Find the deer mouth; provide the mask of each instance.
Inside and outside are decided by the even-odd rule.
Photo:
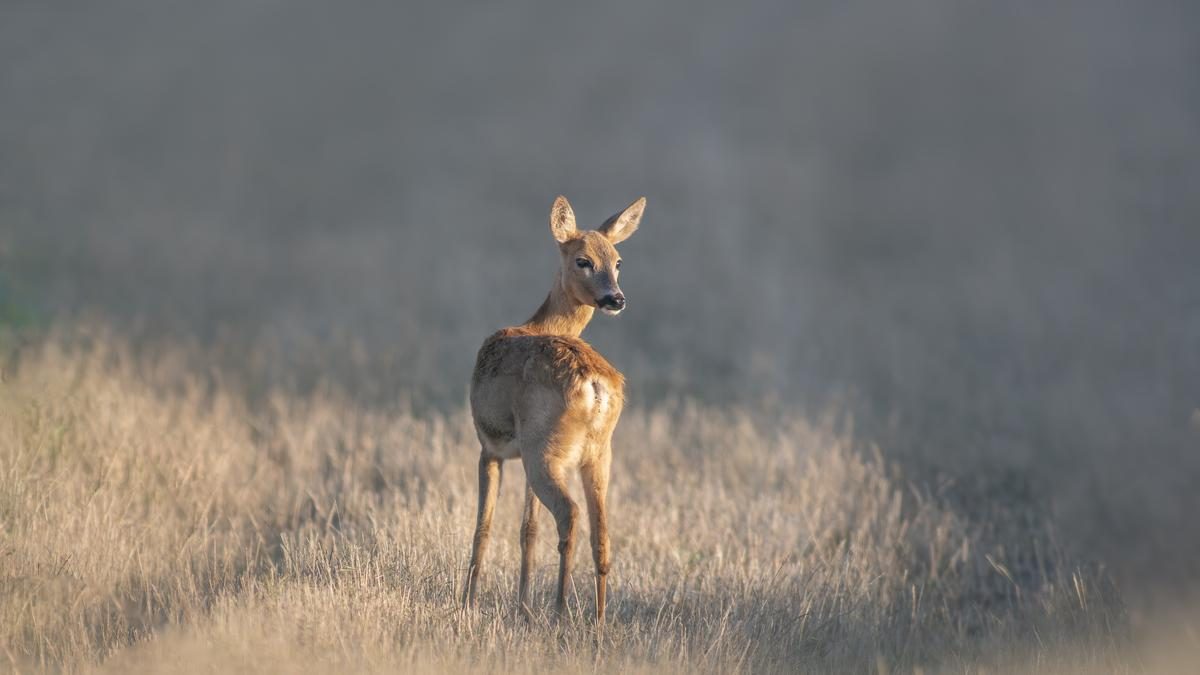
[[[607,295],[596,300],[596,304],[599,309],[606,314],[613,316],[617,315],[625,308],[626,304],[625,297],[619,293],[614,295]]]

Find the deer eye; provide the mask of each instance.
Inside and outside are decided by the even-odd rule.
[[[585,258],[577,258],[575,262],[579,268],[588,269],[592,268],[593,266],[592,262]]]

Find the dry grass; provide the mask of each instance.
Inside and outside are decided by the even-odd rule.
[[[0,671],[656,670],[1170,672],[1200,659],[1196,613],[1165,614],[1166,604],[1200,607],[1200,230],[1199,3],[823,3],[623,2],[566,10],[543,3],[397,4],[328,12],[327,2],[217,3],[5,3],[0,6],[0,414]],[[455,612],[475,504],[475,446],[462,407],[474,351],[485,334],[529,316],[548,289],[555,260],[545,215],[555,193],[568,194],[589,227],[638,194],[649,196],[648,221],[622,251],[630,308],[619,321],[594,320],[585,337],[629,377],[631,399],[615,450],[613,616],[600,639],[586,619],[512,623],[520,475],[505,484],[480,614]],[[542,540],[536,598],[546,606],[556,553]],[[580,548],[577,609],[590,605],[590,556]],[[40,333],[13,353],[10,330]],[[89,335],[86,316],[118,328]]]
[[[0,642],[11,667],[122,672],[393,671],[765,671],[964,670],[1005,663],[1046,671],[1066,667],[1118,671],[1133,668],[1122,647],[1130,633],[1117,593],[1101,574],[1071,566],[1042,525],[1028,514],[998,510],[984,521],[959,514],[935,492],[910,483],[834,418],[813,421],[797,414],[758,414],[682,403],[628,411],[619,430],[612,497],[615,560],[610,620],[601,633],[579,614],[559,623],[545,615],[530,626],[513,619],[520,467],[511,463],[497,518],[499,529],[477,616],[462,616],[456,609],[475,502],[475,445],[466,415],[366,409],[329,390],[304,397],[276,391],[252,406],[214,378],[194,371],[180,355],[138,356],[120,340],[102,336],[70,348],[53,338],[25,351],[5,379],[0,417],[0,515],[4,531],[0,563]],[[543,536],[534,600],[547,607],[555,552]],[[576,609],[591,604],[589,556],[579,555]]]

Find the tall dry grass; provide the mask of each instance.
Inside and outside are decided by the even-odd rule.
[[[614,567],[610,620],[601,632],[586,617],[591,598],[588,555],[579,556],[573,616],[561,622],[543,614],[529,626],[514,618],[520,467],[510,463],[497,514],[498,531],[477,615],[460,615],[457,603],[474,510],[476,445],[464,410],[446,414],[363,408],[328,388],[304,397],[276,390],[251,403],[179,350],[147,357],[116,338],[99,333],[82,342],[52,338],[25,348],[6,373],[0,410],[0,644],[12,669],[130,672],[387,671],[764,671],[965,670],[1006,663],[1119,671],[1132,667],[1122,654],[1130,631],[1118,594],[1102,574],[1068,561],[1046,525],[1032,514],[998,508],[986,518],[968,517],[932,488],[909,481],[833,415],[814,420],[795,413],[721,409],[680,402],[627,411],[618,431],[612,491]],[[548,608],[555,543],[542,537],[533,601]]]

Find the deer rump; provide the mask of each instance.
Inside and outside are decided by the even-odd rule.
[[[558,438],[559,446],[590,445],[579,441],[596,440],[611,429],[624,401],[624,378],[613,366],[583,340],[571,337],[523,333],[519,328],[506,328],[486,339],[478,354],[470,397],[473,418],[480,440],[493,456],[510,459],[521,456],[520,436],[545,431],[573,438]]]

